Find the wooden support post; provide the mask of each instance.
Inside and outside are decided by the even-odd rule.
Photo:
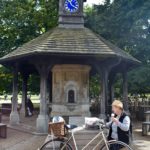
[[[127,72],[125,71],[122,72],[123,80],[123,98],[124,110],[127,112],[129,112],[128,103],[128,87],[127,76]]]
[[[109,105],[111,105],[113,101],[115,96],[114,95],[114,83],[116,75],[115,73],[111,73],[109,79],[109,97],[110,95],[109,100]]]
[[[49,103],[53,102],[52,101],[52,72],[50,72],[48,78],[48,92],[49,96],[48,94],[49,98]]]
[[[102,93],[101,96],[102,94],[101,103],[101,107],[100,105],[101,108],[100,117],[104,119],[106,118],[108,103],[108,71],[106,69],[102,69],[101,75],[102,79],[102,84],[101,82],[102,86],[101,84],[102,89]]]
[[[47,133],[48,131],[48,126],[49,118],[47,112],[47,82],[48,72],[50,71],[50,67],[48,65],[44,64],[39,64],[41,65],[37,65],[37,68],[39,72],[40,76],[40,112],[38,117],[37,120],[36,124],[37,128],[37,132],[40,133]]]
[[[28,74],[24,73],[22,75],[22,102],[21,109],[20,113],[24,116],[26,116],[26,109],[27,95],[27,84],[29,76]]]
[[[114,86],[113,82],[110,86],[110,99],[111,101],[110,102],[112,103],[114,99],[115,95],[114,97]]]
[[[115,59],[112,58],[112,59],[104,61],[100,65],[96,65],[98,64],[96,61],[95,65],[94,63],[95,67],[100,75],[102,79],[101,85],[102,89],[101,103],[100,106],[101,104],[100,109],[101,109],[100,112],[100,117],[105,119],[107,114],[108,114],[109,110],[108,109],[108,77],[112,69],[117,66],[121,63],[121,58]]]
[[[14,66],[13,75],[13,90],[12,105],[12,110],[10,116],[10,124],[13,125],[19,124],[19,119],[20,121],[18,111],[17,112],[18,101],[18,65],[16,65]]]

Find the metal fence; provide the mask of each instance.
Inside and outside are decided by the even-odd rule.
[[[143,114],[147,111],[150,111],[150,99],[146,98],[129,98],[129,108],[132,118],[132,119],[140,121],[144,121],[145,119],[145,115]]]

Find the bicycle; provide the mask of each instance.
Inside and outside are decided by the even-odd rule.
[[[100,141],[97,143],[95,145],[92,149],[93,150],[134,150],[126,144],[120,141],[113,140],[111,141],[107,141],[107,139],[104,133],[104,128],[105,128],[103,123],[99,122],[99,127],[100,131],[99,132],[89,143],[84,146],[81,150],[91,150],[91,148],[88,148],[89,146],[96,138],[101,137],[102,137]],[[69,138],[65,137],[57,137],[52,139],[48,141],[43,145],[41,147],[39,150],[79,150],[77,146],[76,140],[75,139],[74,130],[71,130],[71,136]],[[71,144],[71,139],[73,142],[73,144]]]

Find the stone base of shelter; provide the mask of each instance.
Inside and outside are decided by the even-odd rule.
[[[36,124],[37,133],[47,133],[48,131],[48,127],[49,117],[46,115],[39,115],[37,119]]]
[[[20,120],[18,112],[14,112],[16,111],[12,112],[11,111],[10,118],[10,124],[13,125],[19,124]]]
[[[90,116],[90,112],[89,110],[90,104],[68,104],[64,105],[56,104],[52,104],[51,108],[52,108],[51,116],[59,116],[57,115],[62,116]]]

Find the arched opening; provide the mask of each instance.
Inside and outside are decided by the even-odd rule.
[[[68,103],[75,103],[75,95],[74,90],[69,90],[68,93]]]

